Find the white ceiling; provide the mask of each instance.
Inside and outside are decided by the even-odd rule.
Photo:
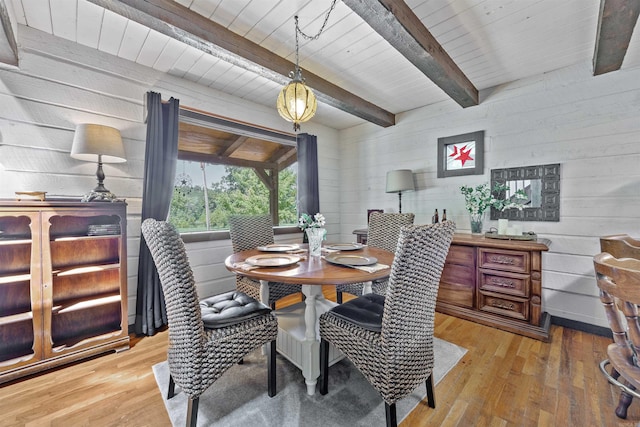
[[[594,52],[600,0],[405,0],[412,10],[474,85],[479,90],[591,60]],[[230,64],[84,0],[10,0],[19,23],[233,95],[275,108],[275,102],[280,86],[265,78]],[[300,50],[301,67],[384,109],[396,114],[440,101],[454,102],[347,6],[339,0],[323,34],[315,41],[301,41]],[[314,35],[319,29],[332,0],[176,0],[181,4],[290,61],[295,62],[294,15],[298,14],[302,31]],[[359,124],[365,120],[320,103],[314,121],[339,129]],[[636,30],[622,68],[640,66],[640,41]]]

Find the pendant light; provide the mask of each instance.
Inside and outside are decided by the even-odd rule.
[[[331,12],[335,8],[336,0],[333,0],[322,26],[318,33],[314,36],[309,36],[300,30],[297,15],[295,17],[295,70],[289,73],[291,80],[279,93],[276,104],[279,113],[281,117],[288,121],[293,122],[293,127],[296,132],[300,130],[300,123],[306,122],[315,115],[317,104],[316,98],[312,90],[306,86],[299,64],[299,34],[309,40],[316,40],[324,30]]]
[[[276,103],[278,111],[281,117],[288,121],[293,122],[294,131],[300,130],[300,123],[306,122],[315,115],[317,104],[316,98],[312,90],[305,85],[299,65],[299,42],[298,35],[300,31],[298,25],[298,16],[295,16],[296,30],[296,39],[295,52],[296,58],[294,71],[290,72],[289,77],[292,79],[280,92]]]

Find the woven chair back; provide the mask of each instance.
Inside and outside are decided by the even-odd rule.
[[[200,370],[199,356],[202,352],[204,340],[204,328],[201,317],[199,302],[192,270],[189,264],[184,244],[178,233],[172,225],[164,221],[159,221],[150,218],[145,220],[142,225],[142,233],[153,258],[159,274],[165,301],[169,331],[169,342],[168,357],[172,374],[180,385],[188,389],[190,381],[199,381],[199,377],[195,377],[191,374]]]
[[[454,222],[449,221],[438,224],[405,226],[401,229],[394,261],[391,270],[384,308],[382,326],[382,340],[392,354],[388,357],[401,359],[409,355],[421,355],[429,360],[433,360],[433,336],[436,300],[441,274],[456,227]],[[399,369],[412,369],[410,365],[397,364]]]
[[[254,249],[259,246],[269,245],[274,243],[273,228],[273,223],[269,214],[264,215],[255,215],[251,216],[239,215],[234,215],[229,218],[229,226],[230,236],[234,253],[246,250]]]
[[[367,245],[386,250],[391,252],[395,252],[398,245],[398,240],[400,233],[400,229],[404,226],[413,225],[415,215],[412,213],[390,213],[372,212],[369,219]]]

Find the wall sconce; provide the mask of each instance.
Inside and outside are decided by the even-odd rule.
[[[83,196],[82,202],[97,201],[119,201],[114,194],[104,187],[104,182],[105,176],[102,165],[104,163],[119,163],[126,162],[124,148],[120,132],[116,128],[95,124],[77,124],[70,155],[73,158],[86,161],[97,162],[98,164],[96,175],[98,180],[98,185],[91,191]]]
[[[405,169],[403,170],[396,170],[387,172],[386,181],[386,193],[393,193],[397,192],[399,199],[399,212],[402,213],[401,202],[402,191],[411,191],[415,190],[412,171]]]

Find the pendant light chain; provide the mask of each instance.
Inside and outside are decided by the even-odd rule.
[[[280,92],[276,101],[276,105],[278,112],[284,119],[293,123],[293,128],[295,132],[300,131],[300,123],[307,121],[315,115],[317,104],[317,100],[311,89],[306,86],[299,64],[299,35],[308,40],[316,40],[322,33],[326,27],[330,14],[334,10],[337,0],[332,0],[331,6],[326,15],[323,23],[317,34],[313,36],[308,35],[300,29],[298,16],[295,14],[295,69],[289,75],[291,80]]]
[[[331,13],[334,9],[337,2],[337,0],[333,0],[331,4],[330,8],[326,15],[323,23],[319,31],[313,36],[311,36],[302,31],[299,26],[299,19],[297,15],[295,17],[295,23],[296,31],[295,40],[296,62],[296,68],[299,68],[299,39],[298,35],[301,35],[304,39],[309,40],[317,40],[324,30],[326,26]]]
[[[316,35],[312,36],[308,35],[301,30],[298,25],[298,16],[295,16],[296,26],[296,33],[298,33],[308,40],[314,40],[318,39],[321,34],[324,30],[328,21],[329,17],[331,13],[335,7],[337,0],[333,0],[329,10],[326,15],[323,23],[320,29]]]

